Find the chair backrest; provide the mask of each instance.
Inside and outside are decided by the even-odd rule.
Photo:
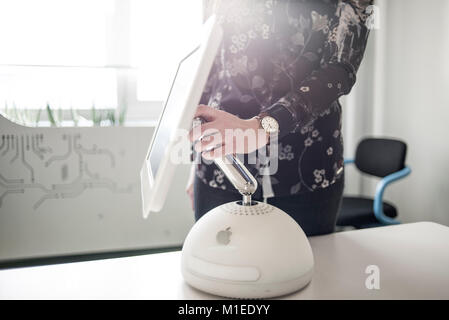
[[[370,138],[366,138],[359,142],[356,152],[355,159],[355,165],[362,172],[382,178],[388,175],[404,168],[405,164],[407,145],[402,141],[391,139]]]

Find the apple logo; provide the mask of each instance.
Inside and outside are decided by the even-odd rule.
[[[232,233],[230,230],[231,227],[229,227],[224,230],[219,231],[216,236],[216,239],[219,244],[226,245],[230,243],[230,237]]]

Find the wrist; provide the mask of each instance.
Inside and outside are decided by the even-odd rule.
[[[249,122],[250,128],[254,130],[257,141],[257,147],[259,148],[269,143],[270,138],[270,134],[262,127],[261,122],[261,118],[258,116],[256,116],[252,118],[247,120],[245,120]]]
[[[254,117],[252,118],[244,121],[247,121],[249,128],[257,132],[260,129],[264,129],[261,127],[260,120],[256,117]]]
[[[254,117],[259,120],[260,126],[268,135],[274,134],[278,134],[279,132],[279,124],[278,120],[269,114],[265,112],[261,112],[258,116]]]

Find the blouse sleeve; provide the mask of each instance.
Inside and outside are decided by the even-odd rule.
[[[314,70],[294,88],[272,105],[262,111],[276,119],[280,127],[280,137],[308,124],[329,108],[331,104],[341,96],[349,93],[356,80],[356,73],[361,62],[364,52],[369,32],[366,23],[368,16],[366,8],[372,4],[372,0],[339,0],[333,8],[334,12],[330,12],[329,17],[322,16],[316,12],[312,12],[312,31],[317,32],[323,32],[327,34],[322,48],[323,52],[319,67]]]

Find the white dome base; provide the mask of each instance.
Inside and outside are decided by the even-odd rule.
[[[250,206],[244,206],[236,202],[230,202],[215,208],[203,216],[192,228],[185,241],[182,252],[182,273],[185,280],[188,284],[200,290],[213,294],[225,297],[240,298],[268,298],[287,294],[297,291],[309,283],[312,277],[314,263],[313,254],[308,240],[300,226],[287,214],[281,210],[266,203],[256,202]]]

